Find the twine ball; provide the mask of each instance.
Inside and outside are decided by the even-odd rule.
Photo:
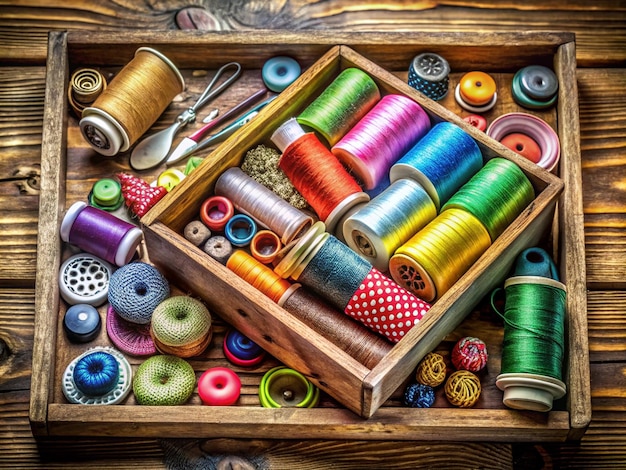
[[[186,296],[174,296],[163,301],[154,310],[151,323],[151,335],[158,350],[164,353],[186,358],[199,355],[208,345],[212,336],[212,321],[210,313],[204,304],[199,300]]]
[[[149,358],[138,367],[133,380],[133,389],[137,402],[142,405],[163,405],[167,406],[182,405],[192,396],[196,383],[195,372],[191,365],[183,359],[175,356],[167,355],[157,355]]]
[[[488,357],[487,349],[485,343],[477,337],[464,337],[459,340],[452,349],[451,356],[451,360],[454,366],[458,370],[467,370],[473,372],[477,372],[481,370],[487,365]]]
[[[408,385],[404,394],[404,405],[414,408],[430,408],[434,403],[435,399],[435,395],[433,387],[418,383]]]
[[[477,401],[481,392],[481,386],[479,378],[471,372],[464,370],[460,370],[451,374],[445,385],[445,393],[448,400],[452,405],[464,408],[472,407]]]
[[[140,324],[146,324],[150,322],[154,310],[170,293],[169,284],[163,275],[152,265],[142,262],[134,262],[121,267],[111,275],[108,296],[109,302],[117,314],[128,321]]]
[[[431,352],[426,355],[418,365],[416,373],[416,379],[418,383],[434,387],[441,385],[445,381],[447,369],[444,359],[440,354]]]

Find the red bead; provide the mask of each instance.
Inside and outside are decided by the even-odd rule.
[[[462,119],[466,122],[480,130],[484,132],[486,130],[487,126],[487,121],[483,116],[475,114],[471,114]]]
[[[542,153],[541,149],[535,140],[525,134],[519,133],[513,133],[504,137],[500,142],[510,149],[526,158],[534,163],[538,163],[541,159]]]
[[[215,367],[205,371],[200,377],[198,381],[198,393],[203,403],[210,406],[226,406],[233,405],[239,399],[241,388],[241,380],[235,372],[225,367]]]

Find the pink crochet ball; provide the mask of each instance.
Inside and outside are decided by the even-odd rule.
[[[486,346],[484,342],[478,338],[474,337],[464,337],[458,341],[452,349],[451,360],[454,366],[458,370],[465,370],[473,372],[478,372],[486,366],[488,359],[488,355]]]

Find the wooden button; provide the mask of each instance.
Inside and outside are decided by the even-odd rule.
[[[496,84],[493,78],[484,72],[474,71],[465,74],[460,81],[460,90],[461,96],[469,105],[480,106],[488,104],[492,99],[496,91]]]

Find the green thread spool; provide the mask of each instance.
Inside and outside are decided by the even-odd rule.
[[[504,391],[503,402],[509,408],[545,412],[552,410],[553,400],[565,396],[566,386],[562,379],[562,366],[565,354],[565,332],[566,286],[553,279],[537,276],[516,276],[508,279],[504,284],[505,294],[505,312],[502,316],[505,320],[501,372],[495,381],[498,388]]]
[[[442,207],[442,211],[452,208],[456,208],[468,211],[480,220],[488,231],[493,242],[534,199],[535,195],[532,184],[520,168],[514,163],[503,158],[493,158],[453,195]]]
[[[333,147],[381,98],[380,92],[376,84],[369,75],[357,68],[346,68],[334,80],[296,119],[301,125],[313,130],[325,138],[328,144]]]

